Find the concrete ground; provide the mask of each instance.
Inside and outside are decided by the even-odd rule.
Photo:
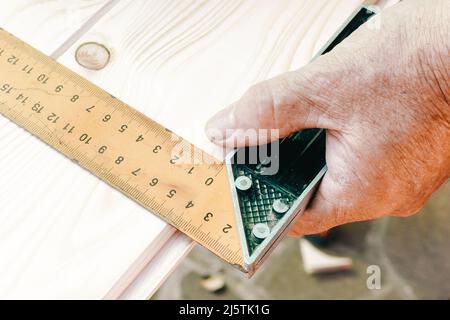
[[[387,218],[376,221],[347,225],[336,230],[334,240],[324,251],[333,255],[352,257],[354,264],[352,270],[347,272],[317,276],[308,275],[303,269],[298,239],[286,238],[276,249],[252,279],[248,280],[239,272],[202,248],[198,246],[173,274],[153,299],[435,299],[450,299],[450,182],[447,182],[428,202],[420,214],[406,219],[394,218]],[[201,281],[207,274],[214,274],[223,277],[226,283],[225,289],[215,293],[209,292],[201,286]],[[381,270],[381,290],[371,290],[366,287],[368,265],[378,265]]]

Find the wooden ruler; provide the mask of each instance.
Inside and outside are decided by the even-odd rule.
[[[140,204],[231,264],[243,266],[241,250],[234,216],[228,179],[224,165],[147,117],[5,31],[0,28],[0,113],[45,142],[98,177]]]

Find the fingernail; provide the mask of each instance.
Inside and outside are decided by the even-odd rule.
[[[209,139],[214,142],[220,142],[225,140],[229,138],[233,134],[234,122],[233,116],[229,108],[228,108],[221,111],[208,121],[206,125],[206,134]]]

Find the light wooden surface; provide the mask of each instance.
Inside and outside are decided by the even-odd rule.
[[[16,0],[12,1],[0,1],[0,21],[1,27],[12,32],[18,37],[26,41],[31,45],[45,53],[50,55],[75,32],[83,26],[86,21],[98,11],[109,0],[81,0],[69,1],[47,0]]]
[[[0,136],[1,168],[0,174],[5,182],[0,187],[3,195],[0,199],[1,214],[0,233],[4,239],[0,244],[1,267],[0,296],[6,298],[102,298],[114,288],[126,286],[152,258],[173,234],[175,230],[107,186],[80,168],[74,165],[46,146],[2,118]],[[3,9],[0,19],[3,27],[48,54],[52,53],[104,5],[105,1],[19,1]]]
[[[223,158],[223,152],[207,141],[204,132],[204,124],[214,113],[240,97],[250,85],[283,72],[296,69],[309,62],[315,53],[326,43],[336,30],[363,1],[359,0],[202,0],[195,1],[122,0],[88,32],[63,56],[61,61],[77,72],[89,77],[95,83],[142,111],[179,135],[219,158]],[[106,45],[113,52],[110,66],[99,72],[86,71],[72,59],[78,45],[89,41],[95,41]]]
[[[173,0],[121,0],[79,35],[80,39],[63,54],[59,61],[205,150],[221,158],[223,153],[207,142],[203,132],[204,124],[211,115],[237,98],[253,83],[305,65],[363,0],[205,0],[201,1]],[[154,290],[193,244],[158,219],[4,119],[0,118],[0,207],[0,298],[144,298]],[[34,1],[10,1],[0,4],[0,25],[48,54],[60,46],[103,6],[107,1]],[[102,71],[90,71],[77,64],[74,58],[76,48],[83,42],[96,41],[106,46],[112,53],[112,60]]]

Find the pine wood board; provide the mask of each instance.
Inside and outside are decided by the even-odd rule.
[[[103,298],[114,286],[125,285],[124,281],[132,281],[173,234],[175,230],[106,185],[9,122],[1,118],[0,126],[1,177],[9,183],[7,191],[0,186],[2,193],[0,200],[1,213],[0,234],[3,239],[0,244],[1,267],[0,296],[4,298]],[[17,1],[2,8],[0,18],[1,26],[49,55],[61,45],[104,5],[106,1],[85,1]]]
[[[122,0],[91,26],[59,61],[178,134],[219,158],[223,158],[223,153],[208,142],[202,128],[210,116],[239,97],[252,84],[290,70],[294,70],[307,63],[363,0],[254,0],[206,1]],[[0,254],[1,259],[0,297],[78,298],[125,297],[144,298],[148,283],[155,288],[168,273],[152,276],[152,270],[159,270],[158,266],[176,265],[177,259],[185,254],[193,244],[178,235],[172,228],[0,117],[0,176],[16,183],[6,191],[0,184]],[[0,5],[0,25],[48,54],[54,51],[102,5],[105,1],[70,1],[70,11],[65,1],[19,1]],[[89,71],[77,64],[73,55],[80,44],[90,41],[100,42],[112,52],[112,60],[102,71]],[[163,260],[166,248],[175,248],[169,259]],[[78,23],[73,23],[73,12],[77,12]]]
[[[294,70],[309,62],[314,55],[329,39],[363,1],[359,0],[227,0],[168,1],[156,0],[122,0],[73,46],[61,60],[74,70],[89,77],[94,82],[159,122],[164,126],[220,159],[224,158],[223,151],[211,144],[204,134],[205,123],[214,113],[240,97],[251,85],[290,70]],[[112,53],[112,59],[108,67],[99,72],[86,71],[73,60],[73,54],[80,44],[90,41],[99,42],[108,47]]]
[[[296,69],[309,62],[362,1],[237,1],[131,1],[123,0],[106,15],[73,46],[62,59],[65,64],[77,72],[88,77],[97,84],[201,148],[219,158],[223,158],[222,152],[209,143],[204,135],[203,127],[210,116],[240,96],[250,85],[283,72]],[[78,47],[87,42],[96,42],[106,46],[112,55],[109,65],[99,72],[86,70],[72,59]],[[144,281],[138,277],[130,287],[139,287]],[[125,293],[122,297],[133,297]]]

